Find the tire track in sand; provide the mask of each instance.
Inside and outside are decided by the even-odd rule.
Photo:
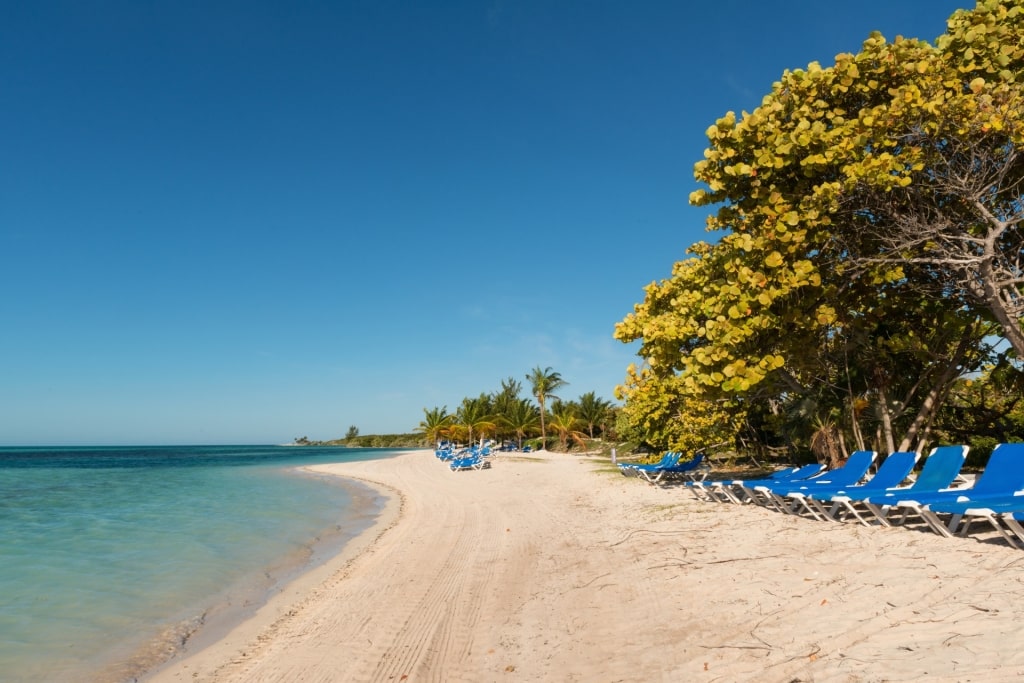
[[[353,679],[372,681],[395,681],[405,677],[418,681],[451,681],[456,671],[464,668],[473,651],[474,635],[488,587],[493,581],[499,549],[501,513],[486,495],[475,495],[466,502],[467,488],[483,494],[489,482],[481,479],[494,475],[493,471],[450,473],[439,463],[427,463],[437,467],[425,473],[415,485],[429,491],[429,496],[417,497],[417,503],[425,508],[417,517],[429,520],[429,524],[410,531],[431,539],[432,551],[430,564],[407,569],[403,574],[415,577],[406,587],[397,588],[390,598],[402,602],[401,617],[385,647],[373,654],[373,668]]]

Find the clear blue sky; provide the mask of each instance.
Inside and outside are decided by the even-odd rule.
[[[871,30],[934,40],[955,8],[974,6],[966,0],[863,0],[853,2],[722,0],[715,2],[508,1],[66,2],[1,0],[0,22],[0,444],[281,443],[300,437],[336,439],[354,424],[363,434],[413,431],[427,409],[498,389],[502,378],[523,379],[532,366],[552,366],[570,383],[559,395],[569,400],[591,390],[609,400],[637,349],[612,340],[613,327],[643,298],[642,286],[667,276],[688,245],[703,238],[704,210],[686,206],[708,126],[728,111],[752,110],[783,71],[857,50]]]

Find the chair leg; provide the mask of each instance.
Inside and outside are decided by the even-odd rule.
[[[922,508],[915,510],[930,528],[938,534],[948,538],[953,536],[953,533],[936,513],[927,509]],[[906,513],[906,508],[903,512]]]
[[[827,506],[824,501],[812,497],[804,501],[813,509],[808,511],[819,521],[824,521],[832,519],[831,508]]]
[[[805,512],[816,520],[821,521],[821,517],[819,511],[815,508],[820,504],[814,498],[807,496],[797,496],[794,500],[793,509],[793,514],[799,515]]]
[[[860,523],[865,526],[872,526],[872,519],[878,521],[881,526],[888,526],[887,521],[882,517],[878,516],[866,517],[854,506],[844,502],[841,513],[845,522],[847,516],[851,515]]]
[[[861,518],[851,505],[841,501],[835,501],[826,511],[823,507],[823,511],[828,518],[834,521],[845,521],[848,516],[852,513],[861,523],[867,525],[867,522]]]
[[[1002,524],[998,524],[994,518],[993,523],[1010,545],[1016,548],[1024,548],[1024,527],[1014,518],[1012,513],[999,514],[998,517]]]
[[[888,527],[893,525],[888,518],[891,507],[889,506],[881,506],[874,503],[865,502],[864,504],[878,522],[883,526]]]

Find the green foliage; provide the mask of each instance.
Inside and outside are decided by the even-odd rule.
[[[989,457],[999,442],[996,438],[990,436],[972,435],[965,442],[970,446],[965,464],[965,468],[972,469],[982,469],[988,461]]]
[[[546,443],[546,428],[545,419],[546,408],[545,404],[547,398],[557,398],[554,392],[568,384],[561,376],[550,367],[542,368],[538,365],[525,377],[530,384],[532,394],[537,400],[540,411],[540,427],[542,440]]]
[[[444,439],[466,442],[473,442],[486,438],[493,438],[499,442],[514,441],[521,450],[531,437],[541,434],[541,405],[520,395],[524,388],[521,382],[511,377],[501,381],[499,390],[493,393],[464,398],[455,413],[449,413],[447,406],[423,408],[424,416],[413,434],[359,436],[357,428],[351,427],[346,438],[323,442],[311,441],[304,437],[294,440],[298,445],[341,445],[355,447],[429,447]],[[540,392],[544,402],[552,398],[559,405],[555,428],[566,447],[571,442],[577,446],[591,448],[583,439],[588,435],[594,439],[614,433],[615,409],[611,402],[600,398],[593,392],[585,393],[578,401],[562,402],[552,393],[569,383],[549,367],[541,370],[538,366],[527,378],[531,380],[531,389],[535,398]],[[548,440],[533,441],[535,448]],[[584,426],[588,429],[586,435],[581,431]]]
[[[581,423],[587,427],[587,432],[590,439],[595,439],[595,427],[601,427],[603,432],[612,415],[612,403],[596,396],[595,392],[588,392],[581,395],[576,406],[576,413]]]
[[[499,414],[498,422],[514,434],[519,450],[523,448],[523,439],[527,436],[539,432],[540,418],[538,409],[530,400],[519,398],[506,405],[504,411]]]
[[[655,451],[674,450],[693,452],[714,443],[734,441],[743,410],[740,406],[729,406],[724,402],[710,402],[688,393],[680,376],[670,373],[662,376],[648,368],[642,369],[630,366],[625,384],[617,388],[618,395],[627,402],[619,414],[619,434],[625,439],[637,442]]]
[[[935,431],[939,441],[949,443],[966,443],[970,445],[969,464],[982,466],[995,445],[1001,442],[1024,441],[1024,371],[1014,363],[1004,357],[999,364],[989,367],[983,372],[971,378],[958,381],[950,392],[946,408],[938,417]]]
[[[416,427],[416,432],[422,433],[428,443],[436,443],[449,435],[451,427],[455,418],[447,412],[447,407],[445,406],[440,408],[436,407],[429,409],[424,408],[424,420]]]
[[[559,450],[565,451],[569,450],[570,441],[582,449],[586,448],[585,440],[586,434],[579,429],[583,424],[577,414],[577,405],[573,403],[565,403],[557,399],[552,403],[550,426],[557,432],[559,440]]]
[[[840,54],[831,68],[817,64],[784,73],[752,113],[727,113],[706,131],[710,146],[693,170],[703,187],[689,196],[692,204],[718,208],[707,218],[707,229],[720,235],[717,243],[694,243],[667,279],[646,286],[645,299],[615,327],[616,339],[641,342],[642,371],[631,367],[616,394],[624,400],[622,433],[660,448],[714,438],[722,428],[740,431],[752,415],[760,415],[759,431],[774,422],[775,438],[805,450],[815,432],[814,420],[835,425],[840,446],[922,449],[932,438],[937,418],[958,377],[975,372],[1000,356],[985,340],[999,333],[1024,357],[1024,337],[1020,331],[1022,275],[1014,266],[1024,245],[1020,233],[1024,160],[1018,151],[1024,131],[1021,82],[1024,71],[1024,15],[1019,2],[982,0],[975,10],[956,12],[938,45],[871,34],[857,55]]]
[[[457,429],[458,438],[463,439],[470,443],[494,434],[496,427],[496,417],[493,413],[490,397],[484,393],[476,398],[464,398],[456,412],[453,422],[453,427]]]
[[[429,447],[430,445],[421,434],[408,433],[406,434],[358,435],[354,437],[320,442],[310,442],[309,445],[328,446],[342,446],[356,448],[420,448]]]

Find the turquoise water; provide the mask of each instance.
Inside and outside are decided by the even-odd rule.
[[[0,448],[0,678],[5,681],[129,680],[178,650],[186,639],[223,625],[262,603],[284,581],[330,555],[370,523],[383,503],[368,488],[334,477],[320,477],[296,470],[300,465],[391,457],[397,452],[377,449],[241,447]]]

